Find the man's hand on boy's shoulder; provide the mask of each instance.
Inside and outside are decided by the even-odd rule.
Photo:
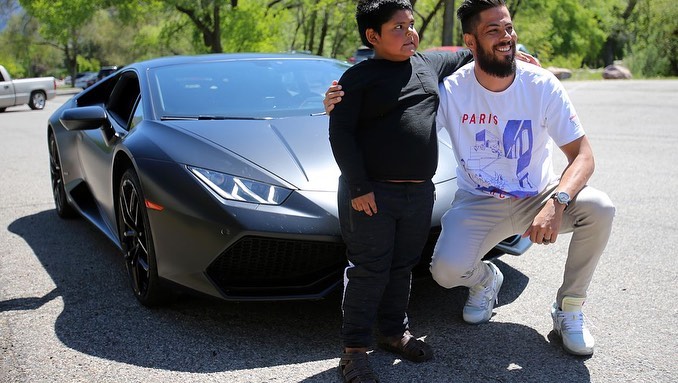
[[[527,53],[521,51],[517,51],[516,54],[516,59],[530,63],[537,66],[541,67],[541,65],[538,59]]]
[[[340,102],[344,93],[341,89],[343,88],[339,85],[337,80],[334,80],[329,88],[325,94],[325,97],[323,101],[325,112],[328,114],[334,109],[334,105]]]

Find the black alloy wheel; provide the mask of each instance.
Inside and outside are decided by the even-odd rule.
[[[146,306],[155,306],[165,302],[165,297],[161,287],[158,275],[152,236],[143,194],[137,174],[133,169],[128,169],[123,175],[120,182],[118,198],[119,202],[118,221],[119,233],[127,270],[133,292],[140,303]]]
[[[53,197],[57,214],[64,219],[77,217],[77,212],[70,204],[67,199],[59,155],[56,140],[53,133],[49,133],[48,142],[50,166],[50,174]]]

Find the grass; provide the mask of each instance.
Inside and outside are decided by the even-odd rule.
[[[572,77],[567,80],[576,81],[602,80],[603,80],[602,75],[603,71],[602,67],[597,69],[576,69],[572,71]]]

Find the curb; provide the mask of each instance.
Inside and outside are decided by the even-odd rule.
[[[56,94],[59,95],[74,95],[79,93],[84,89],[78,88],[57,88],[56,90]]]

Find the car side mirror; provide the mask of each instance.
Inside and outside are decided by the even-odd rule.
[[[91,130],[98,129],[108,124],[108,115],[105,109],[100,106],[86,106],[68,109],[63,111],[59,119],[65,128],[70,131]]]

